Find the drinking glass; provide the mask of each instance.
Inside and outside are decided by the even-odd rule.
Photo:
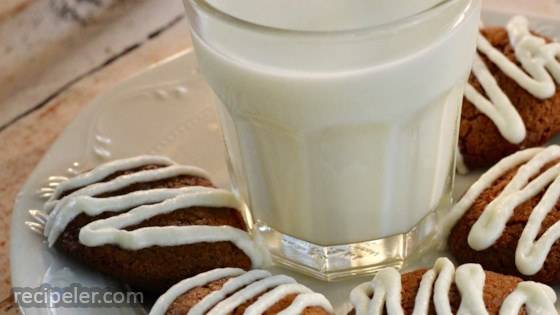
[[[334,1],[212,0],[184,0],[196,55],[202,72],[214,92],[228,154],[228,164],[233,189],[249,207],[254,221],[254,231],[262,237],[277,262],[326,280],[373,272],[388,265],[398,267],[432,229],[436,211],[450,203],[462,95],[475,50],[480,11],[480,0],[367,1],[363,0]]]

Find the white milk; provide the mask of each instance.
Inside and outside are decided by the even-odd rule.
[[[206,0],[209,4],[218,9],[242,20],[261,25],[277,28],[293,30],[348,30],[380,25],[403,18],[428,9],[446,0],[326,0],[280,0]]]
[[[251,208],[254,218],[282,233],[320,245],[345,244],[383,238],[407,232],[449,195],[463,86],[468,74],[473,56],[479,18],[479,0],[454,0],[430,12],[431,18],[402,25],[391,25],[350,33],[296,34],[263,28],[234,27],[210,14],[201,14],[194,23],[193,40],[201,69],[220,100],[223,130],[230,157],[230,164],[234,185]],[[388,7],[376,17],[374,8],[332,11],[332,22],[318,18],[314,23],[311,18],[325,2],[321,0],[305,2],[310,6],[296,10],[301,1],[246,0],[233,2],[224,0],[213,0],[213,4],[242,19],[277,27],[322,30],[335,26],[339,29],[363,27],[367,16],[384,24],[410,13],[398,11],[400,1],[380,1]],[[438,1],[418,1],[427,8]],[[373,1],[353,0],[346,3],[367,4]],[[257,5],[267,2],[272,10]],[[287,6],[272,5],[281,2]]]

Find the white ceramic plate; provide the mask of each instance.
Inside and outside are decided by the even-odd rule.
[[[156,153],[170,156],[179,162],[200,166],[209,170],[218,186],[228,188],[228,178],[225,160],[225,151],[212,101],[212,93],[197,71],[193,53],[189,51],[173,57],[150,68],[97,98],[83,110],[77,118],[67,127],[40,162],[18,195],[13,212],[11,236],[11,258],[12,286],[17,287],[36,287],[43,283],[62,286],[78,283],[83,285],[101,287],[114,284],[111,280],[74,263],[55,251],[47,248],[41,237],[27,229],[23,222],[30,220],[28,209],[40,209],[43,201],[38,191],[47,184],[47,179],[53,175],[66,175],[70,172],[86,169],[110,159],[146,153]],[[326,283],[273,267],[273,272],[280,272],[292,275],[299,281],[324,294],[333,302],[338,314],[342,314],[347,307],[347,298],[351,288],[366,279],[355,279],[332,283]],[[30,308],[21,311],[25,314],[146,314],[143,308],[87,308],[83,309],[53,308]],[[550,35],[560,37],[560,25],[556,21],[536,20],[537,29]],[[460,194],[476,179],[477,174],[457,178],[455,194]],[[507,20],[507,16],[487,12],[484,17],[487,24],[502,24]],[[431,264],[432,258],[414,264]]]

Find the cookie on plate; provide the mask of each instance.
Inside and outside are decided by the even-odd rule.
[[[453,226],[447,239],[449,249],[460,262],[471,262],[480,263],[485,269],[551,284],[560,283],[560,201],[560,146],[553,145],[546,148],[532,148],[517,152],[503,159],[481,176],[450,211],[448,221],[444,225]]]
[[[150,311],[150,315],[210,314],[262,314],[271,315],[275,314],[290,315],[325,315],[334,313],[330,303],[323,295],[315,293],[308,288],[296,282],[293,278],[283,275],[271,275],[268,271],[260,270],[245,271],[237,268],[222,268],[206,272],[180,282],[172,287],[158,299]]]
[[[465,89],[460,125],[459,150],[465,167],[472,169],[491,166],[502,158],[520,149],[542,145],[560,131],[560,72],[560,44],[531,31],[526,18],[517,16],[509,21],[506,27],[486,27],[481,30],[477,45],[478,50],[468,84]]]
[[[553,289],[543,284],[532,282],[524,282],[519,278],[486,271],[478,264],[465,264],[456,268],[447,258],[439,258],[435,263],[432,269],[424,269],[406,273],[402,275],[395,269],[391,268],[385,269],[379,272],[372,281],[358,286],[350,293],[350,299],[353,306],[352,314],[359,315],[405,314],[423,315],[434,314],[462,314],[483,315],[546,314],[551,315],[558,314],[555,308],[556,295]]]
[[[182,279],[219,267],[236,267],[246,269],[263,265],[266,257],[264,253],[248,234],[244,216],[244,206],[231,192],[210,187],[211,183],[205,171],[195,167],[179,165],[165,158],[150,156],[141,156],[111,162],[63,182],[47,203],[44,210],[49,213],[44,232],[49,244],[68,255],[97,270],[129,284],[135,288],[147,291],[161,292]]]

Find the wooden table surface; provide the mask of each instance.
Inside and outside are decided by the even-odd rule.
[[[179,0],[0,0],[0,108],[0,302],[10,294],[9,251],[9,233],[12,206],[17,193],[42,156],[57,136],[82,108],[98,94],[149,65],[164,59],[191,46],[187,23]],[[558,0],[487,0],[483,3],[487,8],[504,10],[510,12],[530,12],[545,16],[560,17]],[[0,303],[0,311],[16,312],[12,305]]]

